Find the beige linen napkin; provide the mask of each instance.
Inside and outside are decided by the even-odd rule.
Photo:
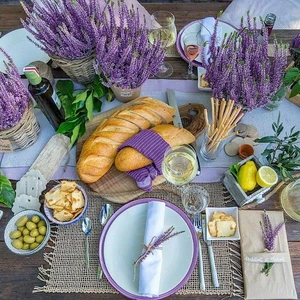
[[[239,224],[241,239],[240,241],[244,283],[245,299],[297,299],[297,294],[295,288],[294,280],[288,246],[285,226],[283,226],[275,240],[275,254],[268,254],[264,253],[265,245],[262,237],[261,228],[259,222],[263,222],[263,211],[257,211],[239,210]],[[283,212],[279,211],[266,211],[270,219],[273,229],[284,221]],[[268,277],[261,271],[265,263],[257,261],[271,256],[277,261],[273,266]]]
[[[139,276],[139,293],[144,296],[149,297],[154,297],[159,295],[160,282],[162,262],[162,249],[155,249],[140,263]],[[144,245],[149,245],[153,237],[159,237],[163,232],[164,227],[165,207],[165,203],[157,201],[152,201],[148,203],[147,217],[145,229],[144,240]]]

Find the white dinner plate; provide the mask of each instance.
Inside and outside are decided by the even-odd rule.
[[[136,280],[133,281],[134,270],[133,265],[136,260],[142,252],[142,246],[144,238],[144,231],[146,222],[147,204],[150,201],[162,201],[166,204],[164,231],[173,225],[176,231],[185,231],[163,243],[163,258],[160,288],[160,295],[151,299],[162,299],[174,293],[186,283],[190,276],[196,264],[198,247],[197,238],[193,226],[186,215],[176,206],[166,201],[150,198],[134,200],[121,208],[112,216],[101,234],[99,246],[99,256],[101,265],[104,273],[109,282],[121,293],[127,297],[133,299],[149,299],[139,294],[138,289],[138,271]]]
[[[188,61],[188,60],[184,53],[184,47],[183,38],[187,32],[197,32],[200,34],[201,29],[202,31],[202,26],[201,21],[203,20],[197,20],[188,24],[179,32],[177,41],[176,46],[177,44],[177,49],[180,55],[184,60]],[[228,35],[227,36],[234,31],[236,31],[236,28],[235,28],[231,25],[223,21],[219,20],[218,27],[222,28],[222,35],[223,37],[226,33]],[[202,62],[201,51],[202,47],[200,47],[200,52],[196,59],[193,62],[194,65],[198,67],[198,66],[202,66]],[[202,46],[203,42],[200,37],[200,46]],[[203,30],[208,30],[204,28],[203,28]]]
[[[32,62],[37,61],[41,61],[47,63],[50,59],[48,55],[28,39],[27,36],[29,36],[32,40],[36,41],[36,39],[27,31],[23,28],[9,32],[0,38],[0,47],[2,47],[12,59],[18,70],[19,74],[23,74],[23,68]],[[4,61],[8,62],[6,58],[2,52],[0,52],[0,71],[3,72],[5,71],[5,66],[3,62]]]

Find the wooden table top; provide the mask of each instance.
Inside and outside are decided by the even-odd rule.
[[[0,266],[0,299],[51,299],[55,298],[64,299],[73,299],[74,295],[78,299],[127,299],[122,295],[100,294],[50,294],[42,293],[32,294],[33,287],[42,284],[37,278],[39,266],[45,263],[43,259],[43,250],[32,256],[24,257],[15,255],[10,252],[5,245],[4,240],[4,229],[8,221],[13,215],[9,209],[1,208],[4,212],[3,218],[0,221],[0,251],[1,255]],[[208,16],[216,16],[219,11],[225,10],[229,3],[227,2],[216,2],[208,3],[202,2],[200,3],[144,3],[145,8],[151,13],[157,10],[168,10],[174,13],[176,20],[176,24],[179,30],[192,21]],[[300,295],[300,224],[285,215],[288,241],[297,293]],[[19,5],[0,5],[0,31],[4,34],[14,29],[21,28],[20,18],[24,18],[24,13],[22,9]],[[255,209],[281,210],[280,197],[280,190],[267,201],[255,207]],[[187,64],[182,58],[168,58],[174,68],[174,73],[170,79],[182,79],[181,72],[187,68]],[[274,30],[278,38],[288,43],[296,36],[299,30]],[[225,295],[221,296],[190,295],[182,296],[173,295],[167,299],[199,299],[203,300],[218,299],[223,299]],[[60,72],[56,72],[54,77],[64,77],[65,75]],[[233,296],[231,299],[239,299]]]

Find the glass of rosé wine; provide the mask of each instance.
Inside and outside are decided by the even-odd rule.
[[[198,77],[197,75],[193,73],[193,67],[192,62],[196,59],[200,52],[200,41],[199,32],[194,31],[196,32],[190,32],[186,33],[183,37],[184,51],[185,55],[189,61],[188,70],[187,72],[182,74],[183,78],[188,79],[197,79]]]

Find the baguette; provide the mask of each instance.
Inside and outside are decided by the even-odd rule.
[[[130,171],[141,168],[148,165],[152,163],[152,161],[146,157],[137,150],[131,147],[126,147],[121,149],[117,155],[115,159],[115,165],[118,170],[124,172]],[[150,129],[157,133],[171,146],[176,146],[185,144],[189,144],[195,141],[195,136],[184,128],[179,128],[169,124],[161,124]]]
[[[86,183],[91,183],[95,182],[103,176],[110,168],[114,162],[118,147],[128,139],[143,129],[146,129],[157,124],[168,123],[172,122],[175,111],[172,107],[158,100],[147,97],[143,97],[135,101],[136,104],[126,109],[118,111],[110,117],[102,122],[85,142],[83,145],[76,167],[77,167],[77,172],[81,180]]]

